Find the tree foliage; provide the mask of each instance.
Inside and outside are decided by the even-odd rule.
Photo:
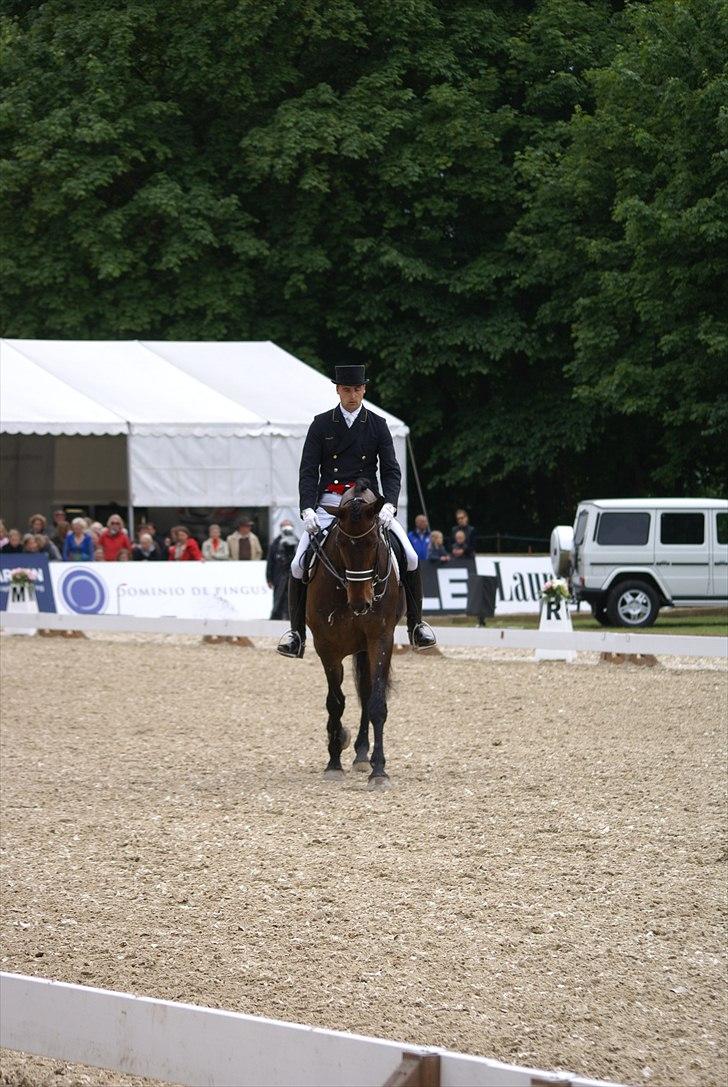
[[[688,494],[725,486],[726,402],[720,392],[727,337],[721,283],[726,277],[726,4],[720,0],[662,0],[629,6],[606,0],[492,0],[366,0],[55,0],[9,5],[0,25],[0,141],[0,266],[3,333],[14,336],[106,338],[272,339],[325,371],[339,360],[368,362],[374,398],[407,419],[439,520],[456,504],[470,501],[484,530],[501,524],[541,532],[586,494],[665,490]]]

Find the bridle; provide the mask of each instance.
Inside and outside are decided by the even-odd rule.
[[[360,583],[371,580],[374,588],[373,603],[377,603],[384,595],[391,572],[393,563],[391,543],[386,535],[386,530],[382,529],[379,539],[386,544],[388,555],[387,569],[383,577],[378,574],[376,567],[356,570],[345,568],[343,577],[335,567],[326,554],[323,547],[316,542],[314,546],[320,560],[335,580],[345,589],[348,583]],[[345,531],[337,520],[334,530],[351,539],[361,539],[380,527],[377,520],[364,532],[360,534],[353,534]],[[377,586],[381,586],[381,592],[376,592]]]

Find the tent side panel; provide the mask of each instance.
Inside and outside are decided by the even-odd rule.
[[[154,435],[133,433],[130,438],[131,502],[135,506],[177,507],[182,506],[267,506],[271,504],[271,477],[269,443],[267,437],[216,435]]]

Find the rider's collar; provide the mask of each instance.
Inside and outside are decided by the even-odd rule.
[[[341,413],[348,427],[351,427],[357,418],[361,411],[363,406],[361,403],[355,412],[348,412],[342,405],[339,405]]]

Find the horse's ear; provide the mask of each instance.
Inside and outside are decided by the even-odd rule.
[[[334,517],[338,517],[340,512],[340,508],[338,507],[327,506],[322,504],[320,508],[324,510],[328,514]]]
[[[382,508],[385,503],[385,497],[380,495],[375,501],[375,502],[369,505],[368,509],[371,509],[373,513],[378,514]]]

